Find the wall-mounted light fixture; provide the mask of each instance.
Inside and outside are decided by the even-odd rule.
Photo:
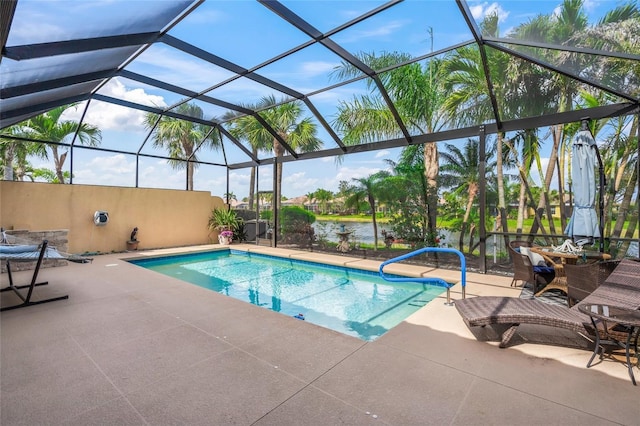
[[[109,220],[109,216],[108,212],[104,211],[96,211],[94,214],[94,222],[96,226],[103,226],[107,224]]]

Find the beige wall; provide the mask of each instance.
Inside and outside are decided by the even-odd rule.
[[[33,231],[68,229],[69,244],[68,250],[72,253],[124,251],[133,227],[138,227],[139,249],[158,248],[211,243],[207,226],[210,210],[224,205],[222,198],[213,196],[208,192],[129,188],[83,185],[67,185],[40,183],[0,181],[0,226],[9,229],[27,229]],[[110,220],[106,226],[95,226],[93,219],[96,210],[108,211]]]

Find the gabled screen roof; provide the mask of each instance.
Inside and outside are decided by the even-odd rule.
[[[202,152],[190,160],[239,168],[274,162],[273,151],[253,147],[236,132],[242,117],[252,117],[284,147],[286,161],[473,136],[481,125],[489,133],[577,121],[585,115],[594,119],[637,112],[640,95],[640,18],[636,2],[599,4],[580,2],[577,15],[564,14],[557,1],[504,1],[491,3],[459,0],[353,1],[135,1],[123,0],[78,2],[3,1],[2,58],[0,64],[0,129],[59,106],[77,103],[77,119],[96,126],[115,126],[118,132],[129,126],[137,130],[102,145],[110,151],[164,156],[149,142],[153,121],[163,117],[196,123],[215,135],[218,145],[202,143],[200,149],[224,150],[223,156]],[[268,122],[269,111],[292,102],[317,129],[318,143],[304,146],[279,138],[279,129]],[[391,122],[386,130],[360,138],[353,116],[353,105],[367,106]],[[400,74],[441,79],[438,93],[426,93],[429,88],[398,80]],[[406,90],[426,92],[421,106],[409,105]],[[447,114],[434,115],[434,97],[446,98]],[[597,108],[580,101],[583,92],[599,100]]]

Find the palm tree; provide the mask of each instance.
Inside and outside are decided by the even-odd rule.
[[[65,111],[75,106],[75,104],[67,106],[61,106],[53,109],[45,113],[27,120],[24,124],[22,130],[23,134],[32,139],[42,140],[53,155],[56,176],[59,183],[65,183],[65,177],[62,170],[68,153],[68,148],[64,152],[60,152],[61,149],[66,149],[61,144],[70,139],[75,138],[80,144],[88,146],[96,146],[100,144],[101,140],[101,131],[95,126],[85,123],[78,124],[75,120],[61,120],[61,117]]]
[[[355,190],[356,187],[350,185],[342,187],[342,191],[344,194],[345,200],[344,205],[345,209],[352,209],[356,214],[360,214],[363,203],[365,203],[365,194],[359,191]]]
[[[251,148],[252,153],[256,158],[260,152],[270,151],[269,145],[263,145],[267,141],[250,137],[260,126],[256,119],[252,116],[233,111],[230,111],[223,115],[223,120],[228,122],[228,129],[229,133],[239,140],[243,140],[248,142]],[[253,209],[253,205],[255,197],[255,187],[257,171],[257,167],[253,166],[250,171],[249,196],[248,202],[249,204],[249,209]],[[255,109],[255,106],[241,104],[241,106],[247,109]]]
[[[436,246],[439,232],[430,230],[428,224],[428,216],[423,213],[428,210],[428,186],[425,174],[423,155],[424,145],[414,145],[404,149],[397,163],[390,160],[386,161],[393,171],[393,175],[385,179],[383,187],[384,191],[383,199],[395,213],[392,218],[391,223],[394,235],[411,243],[414,247]],[[434,257],[437,262],[437,256]]]
[[[445,92],[443,85],[442,61],[433,58],[423,67],[417,62],[397,68],[380,75],[383,84],[410,133],[430,133],[439,131],[446,123],[448,118],[444,110]],[[354,98],[350,103],[343,102],[338,108],[338,115],[334,124],[343,135],[344,144],[355,144],[387,138],[402,137],[396,121],[390,112],[372,80],[367,80],[370,90],[369,94]],[[423,148],[424,171],[427,185],[428,210],[427,214],[429,231],[435,235],[436,231],[438,196],[438,151],[436,143],[426,143]],[[363,53],[357,55],[360,60],[374,69],[380,69],[409,60],[412,57],[408,54],[394,52],[379,55]],[[336,77],[347,78],[359,76],[361,72],[347,63],[343,63],[336,71]]]
[[[218,132],[210,132],[210,127],[202,124],[168,116],[162,116],[156,126],[158,115],[149,112],[145,117],[145,128],[153,129],[153,146],[165,149],[170,157],[168,162],[173,169],[181,169],[186,168],[187,176],[187,190],[193,190],[194,174],[198,159],[196,150],[207,148],[217,149],[220,145]],[[175,112],[183,115],[200,119],[204,119],[204,114],[201,108],[194,104],[184,103],[175,108]]]
[[[2,130],[2,138],[0,138],[0,159],[3,169],[3,178],[10,181],[15,180],[22,181],[31,167],[27,160],[28,156],[36,156],[42,158],[46,158],[46,149],[44,144],[35,142],[26,142],[22,140],[15,139],[15,137],[29,137],[26,133],[23,125],[14,125]]]
[[[333,193],[330,191],[323,189],[318,188],[314,193],[314,196],[316,200],[320,203],[321,206],[321,210],[322,214],[326,214],[327,210],[327,205],[329,201],[333,199]]]
[[[377,251],[378,241],[378,236],[376,216],[376,200],[381,192],[381,183],[385,178],[389,177],[389,173],[385,171],[381,171],[364,178],[353,178],[352,180],[357,183],[353,189],[354,193],[359,193],[366,198],[369,204],[371,211],[374,236],[374,250]]]
[[[224,193],[223,198],[227,201],[237,201],[237,196],[232,192],[226,192],[228,193]]]
[[[608,13],[593,27],[589,26],[583,0],[564,0],[559,9],[552,14],[539,16],[516,28],[510,36],[533,41],[551,43],[558,45],[567,44],[590,48],[601,48],[605,42],[599,37],[593,35],[598,33],[597,28],[615,28],[626,22],[637,21],[640,15],[636,6],[630,3],[619,7]],[[577,70],[582,70],[586,77],[601,81],[609,79],[608,75],[631,75],[621,71],[607,72],[607,67],[619,68],[620,64],[609,58],[598,64],[597,56],[530,48],[527,52],[561,68]],[[553,113],[566,111],[574,108],[575,99],[582,86],[579,82],[561,74],[549,74],[545,79],[549,91],[546,96],[547,102],[542,113],[546,112]],[[551,216],[549,198],[549,188],[556,166],[560,145],[568,144],[570,135],[565,131],[572,126],[554,125],[551,129],[553,144],[550,154],[549,163],[542,182],[544,190],[536,208],[536,216],[540,217],[546,208],[551,232],[555,234],[554,225]],[[534,235],[541,225],[541,221],[535,221],[530,232]],[[559,175],[564,174],[564,167],[558,170]],[[563,190],[562,184],[559,191]],[[529,99],[537,99],[530,96]]]
[[[484,122],[493,115],[487,82],[480,51],[477,47],[463,47],[456,50],[446,57],[444,63],[445,86],[450,94],[445,101],[445,108],[450,116],[455,118],[455,122],[461,126],[469,126]],[[500,102],[502,118],[510,115],[510,103],[506,94],[510,87],[503,71],[508,69],[509,57],[505,53],[492,49],[486,48],[486,53],[493,90]],[[504,187],[505,183],[503,157],[503,146],[504,132],[498,132],[496,143],[496,168],[498,203],[495,231],[499,222],[503,232],[508,232],[505,191]],[[481,33],[486,36],[500,37],[498,25],[499,20],[498,12],[486,16],[480,24]],[[505,234],[505,245],[508,244],[508,235]]]
[[[311,210],[311,205],[315,196],[315,193],[312,191],[305,194],[305,195],[308,206],[307,210]]]
[[[462,223],[459,242],[459,250],[463,251],[463,240],[471,213],[473,205],[479,189],[479,142],[469,138],[461,151],[457,146],[450,144],[445,145],[447,151],[441,152],[440,156],[443,162],[440,168],[441,174],[440,176],[442,185],[449,188],[454,188],[453,193],[460,195],[466,193],[466,207]],[[487,157],[487,162],[486,169],[489,175],[495,168],[495,163],[491,161],[491,153]]]
[[[303,109],[300,101],[294,101],[278,104],[275,97],[271,95],[263,98],[255,105],[248,108],[259,111],[260,116],[291,149],[297,152],[309,152],[316,151],[323,145],[317,135],[317,124],[309,117],[302,117]],[[276,158],[276,193],[281,195],[283,163],[278,160],[285,155],[286,149],[274,135],[267,130],[254,116],[244,116],[237,120],[231,131],[235,132],[237,136],[248,141],[256,150],[263,149],[273,150]],[[279,195],[274,201],[274,209],[281,210],[281,199]],[[275,229],[279,228],[279,223],[274,223]]]

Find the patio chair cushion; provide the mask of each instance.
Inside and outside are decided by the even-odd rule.
[[[554,267],[546,266],[533,266],[533,270],[534,272],[539,274],[554,273],[555,271]]]
[[[520,248],[520,253],[524,255],[528,256],[531,261],[532,265],[537,266],[547,266],[547,265],[544,258],[539,254],[532,252],[529,247],[525,247],[523,246],[521,247]]]

